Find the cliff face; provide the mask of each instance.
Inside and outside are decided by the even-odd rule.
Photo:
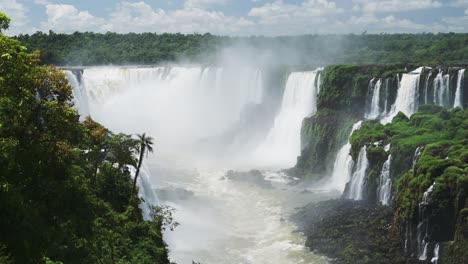
[[[355,175],[351,176],[343,196],[361,200],[368,206],[391,205],[391,222],[382,223],[389,229],[389,236],[399,245],[400,253],[410,258],[429,263],[468,263],[468,120],[468,111],[459,108],[468,105],[468,93],[462,87],[468,87],[468,80],[464,77],[462,68],[445,68],[439,69],[421,68],[408,74],[403,66],[376,67],[352,66],[329,66],[324,70],[318,102],[318,111],[316,115],[304,120],[302,130],[303,149],[295,170],[308,178],[319,179],[331,174],[332,165],[338,150],[347,141],[353,122],[364,120],[363,126],[350,137],[351,149],[350,154],[354,161],[353,173],[361,172],[362,178],[356,191]],[[341,223],[335,223],[329,227],[322,223],[316,233],[311,233],[309,246],[318,249],[314,244],[323,232],[335,232]],[[358,161],[363,152],[366,159],[365,166],[361,167]],[[412,100],[402,101],[402,96],[413,96]],[[342,236],[336,236],[330,240],[344,241]],[[411,114],[416,113],[409,118],[403,112]],[[366,238],[371,244],[375,242],[370,238]],[[411,90],[413,94],[402,94]],[[358,192],[358,196],[349,195]]]
[[[363,119],[366,109],[366,101],[368,96],[369,86],[369,81],[376,77],[389,78],[390,85],[396,83],[396,74],[405,71],[403,65],[375,66],[334,65],[326,67],[322,73],[322,76],[318,98],[317,107],[318,111],[315,115],[304,120],[301,135],[303,148],[295,169],[300,174],[304,175],[308,178],[319,179],[324,177],[330,172],[333,161],[339,148],[344,145],[347,140],[353,124],[359,120]],[[394,97],[398,85],[391,85],[391,91],[389,93],[389,97]]]

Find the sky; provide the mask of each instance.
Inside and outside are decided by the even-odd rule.
[[[238,36],[261,35],[269,36],[310,34],[385,33],[450,32],[468,32],[468,0],[259,0],[53,0],[0,0],[0,11],[4,12],[13,19],[7,34],[12,35],[33,33],[39,31],[47,32],[51,29],[55,32],[70,33],[77,31],[108,32],[108,31],[122,33],[133,32],[210,33],[220,35]]]

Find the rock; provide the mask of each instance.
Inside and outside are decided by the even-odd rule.
[[[273,187],[270,181],[265,180],[264,176],[261,171],[257,170],[253,170],[246,172],[239,172],[231,170],[226,173],[225,177],[230,180],[235,181],[243,182],[251,184],[257,185],[264,188],[271,188]]]

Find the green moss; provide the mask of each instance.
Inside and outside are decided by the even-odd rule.
[[[352,152],[355,157],[360,148],[365,145],[369,145],[368,150],[369,167],[368,172],[368,191],[371,201],[377,187],[375,183],[379,168],[386,153],[382,150],[381,146],[391,143],[390,153],[392,154],[391,177],[397,183],[394,206],[395,210],[395,229],[401,231],[403,225],[417,222],[419,211],[419,204],[426,190],[435,182],[431,197],[431,225],[439,227],[431,231],[431,238],[435,241],[453,241],[447,245],[447,250],[461,259],[466,258],[467,244],[465,234],[459,230],[465,230],[465,216],[468,205],[468,142],[467,138],[468,122],[468,110],[453,109],[449,110],[434,106],[422,106],[419,112],[408,118],[401,113],[396,116],[391,123],[384,126],[375,122],[367,122],[351,136]],[[414,163],[414,154],[417,147],[425,147]],[[456,263],[453,256],[445,256],[449,263]],[[373,142],[380,142],[379,146],[372,145]]]

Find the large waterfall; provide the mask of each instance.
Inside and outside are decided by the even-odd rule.
[[[261,171],[258,184],[228,179],[226,171],[232,169],[247,168],[225,160],[242,160],[252,168],[286,168],[294,166],[296,158],[300,153],[300,131],[303,118],[315,113],[318,88],[318,72],[292,72],[287,79],[282,98],[275,101],[269,92],[278,93],[265,85],[267,71],[257,68],[241,66],[208,67],[175,65],[162,67],[97,67],[65,72],[72,86],[78,110],[91,116],[115,132],[140,133],[144,132],[156,138],[155,154],[146,159],[139,183],[140,195],[149,203],[162,203],[176,208],[175,218],[181,225],[172,232],[165,232],[165,239],[169,246],[171,259],[178,263],[189,263],[193,261],[204,263],[326,263],[323,259],[304,248],[304,237],[294,232],[295,226],[288,219],[294,208],[309,202],[336,197],[323,193],[303,193],[301,189],[288,185],[288,179],[283,174],[272,171]],[[231,131],[241,123],[241,132],[254,129],[259,136],[250,152],[234,150],[230,145],[242,143]],[[257,128],[255,123],[238,122],[244,117],[251,118],[262,114],[263,105],[274,106],[271,111],[271,121],[263,130]],[[216,151],[212,151],[207,145],[217,145]]]
[[[382,119],[382,123],[387,123],[391,122],[394,117],[400,112],[404,113],[406,116],[410,116],[417,111],[418,106],[419,94],[418,92],[420,76],[421,74],[422,68],[421,68],[409,73],[403,74],[399,86],[395,102],[390,111],[386,117]]]
[[[312,115],[317,111],[316,102],[318,90],[317,81],[317,71],[309,72],[295,72],[290,75],[287,81],[280,110],[275,118],[273,126],[265,139],[257,149],[255,155],[262,157],[271,164],[272,161],[276,168],[287,168],[295,165],[297,156],[300,154],[301,146],[300,137],[302,121],[305,117]]]

